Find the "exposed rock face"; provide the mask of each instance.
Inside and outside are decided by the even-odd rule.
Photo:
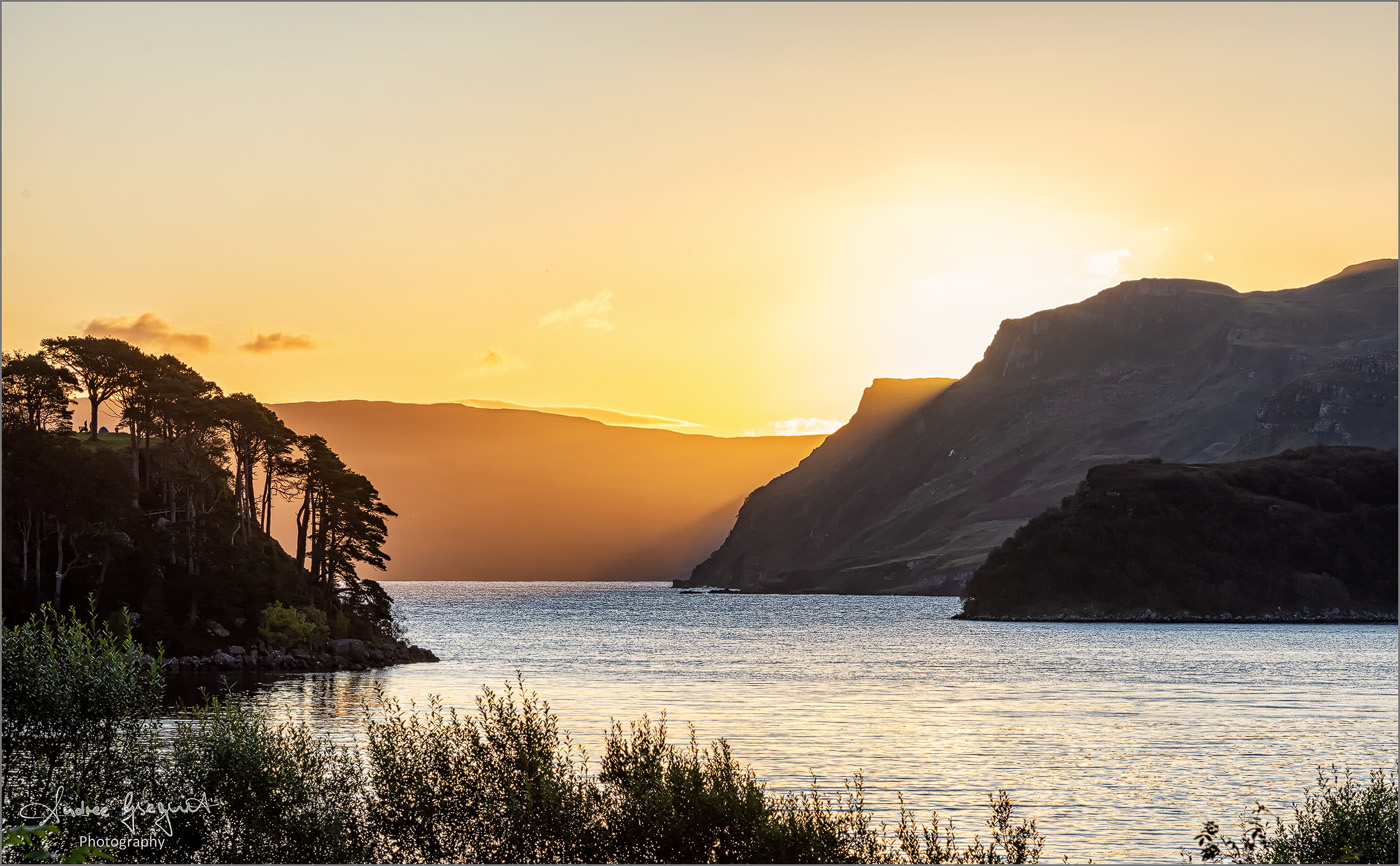
[[[1305,374],[1286,384],[1259,404],[1253,426],[1227,456],[1233,458],[1261,456],[1313,444],[1351,445],[1360,443],[1395,441],[1397,437],[1397,414],[1400,410],[1400,383],[1397,379],[1397,355],[1393,352],[1375,352],[1347,357],[1321,371]]]
[[[1388,428],[1380,419],[1386,394],[1394,405],[1397,299],[1396,262],[1389,260],[1363,264],[1308,288],[1241,294],[1222,284],[1191,280],[1138,280],[1106,290],[1084,302],[1004,322],[982,360],[967,376],[873,436],[833,434],[799,466],[751,494],[724,544],[678,586],[708,585],[772,592],[954,592],[994,547],[1030,518],[1072,491],[1092,466],[1150,456],[1182,462],[1210,462],[1246,451],[1347,439],[1351,444],[1396,447],[1393,407]],[[1317,399],[1284,420],[1290,386]],[[860,411],[847,428],[857,429]]]
[[[1029,522],[995,550],[967,584],[962,618],[1170,621],[1396,621],[1397,578],[1397,452],[1342,446],[1315,447],[1247,461],[1192,465],[1143,461],[1092,468],[1076,493]]]

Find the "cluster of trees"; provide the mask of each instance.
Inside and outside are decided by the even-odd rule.
[[[250,394],[228,394],[172,354],[153,355],[119,339],[87,336],[44,339],[39,352],[3,354],[4,613],[22,619],[49,601],[60,609],[90,593],[100,611],[133,610],[143,639],[195,649],[209,637],[203,623],[213,620],[236,632],[254,630],[260,611],[274,599],[321,608],[340,636],[374,637],[394,634],[389,598],[377,582],[358,577],[357,566],[385,567],[386,518],[394,516],[367,478],[349,469],[320,436],[299,436]],[[279,499],[297,508],[295,556],[285,553],[270,534],[274,502]],[[81,393],[88,397],[90,414],[84,435],[73,433],[73,398]],[[105,405],[119,416],[115,434],[99,436],[99,409]]]

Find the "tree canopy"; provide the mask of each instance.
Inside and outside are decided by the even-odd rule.
[[[71,429],[73,411],[69,405],[80,387],[76,377],[68,368],[52,366],[40,353],[26,355],[20,352],[5,352],[0,363],[3,368],[3,393],[0,398],[6,428],[21,428],[38,431]]]

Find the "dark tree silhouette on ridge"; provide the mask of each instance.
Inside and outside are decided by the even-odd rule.
[[[3,405],[4,425],[8,429],[21,428],[32,430],[63,430],[71,428],[72,419],[71,398],[79,389],[78,379],[68,369],[52,366],[39,354],[26,355],[21,352],[5,352],[0,362],[3,366],[3,394],[0,401]]]
[[[130,380],[144,353],[134,346],[119,339],[88,336],[48,338],[41,341],[41,353],[47,361],[70,370],[87,394],[91,405],[91,419],[89,441],[98,441],[98,411],[100,404],[117,395]]]

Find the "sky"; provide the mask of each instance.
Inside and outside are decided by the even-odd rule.
[[[1183,277],[1218,280],[1245,292],[1308,285],[1357,262],[1397,255],[1397,5],[1388,3],[790,4],[5,4],[0,7],[0,337],[6,350],[34,350],[45,336],[106,333],[178,355],[224,388],[271,402],[346,399],[590,407],[688,431],[725,435],[826,432],[845,421],[874,377],[963,376],[980,358],[1002,320],[1081,300],[1128,278]]]

